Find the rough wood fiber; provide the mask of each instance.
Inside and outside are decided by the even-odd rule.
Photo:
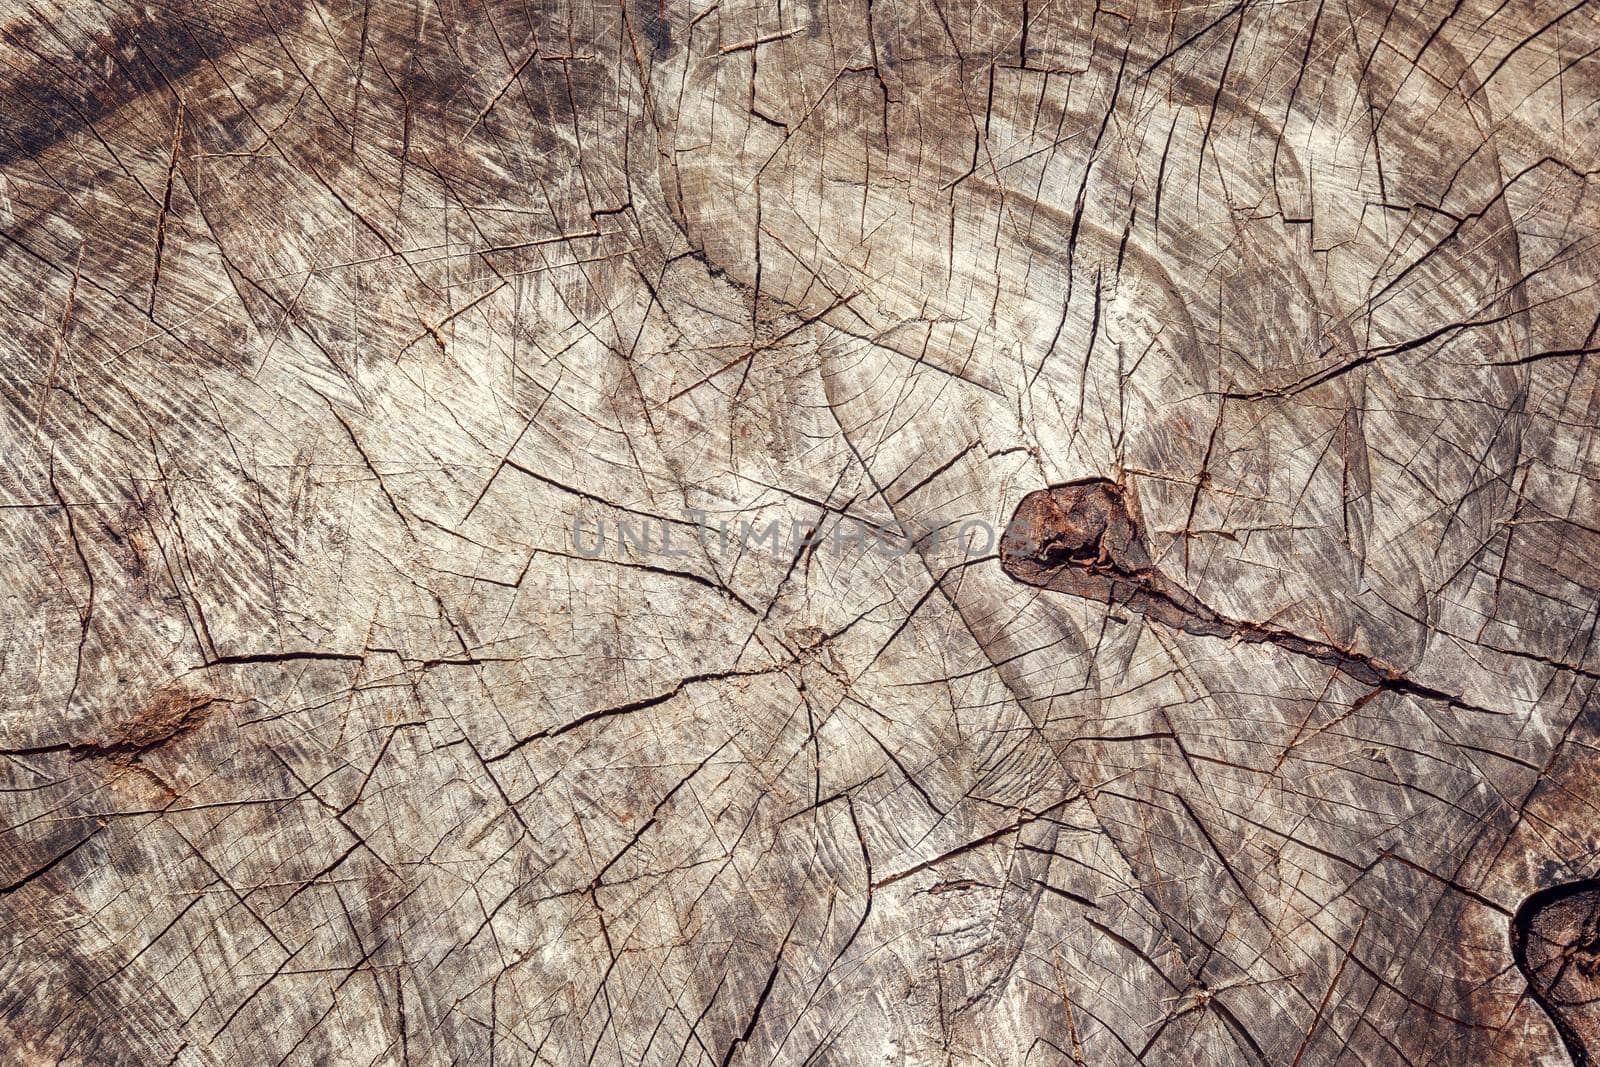
[[[947,1064],[1198,1065],[1559,1064],[1597,1054],[1600,953],[1597,592],[1600,588],[1600,10],[1584,0],[1170,3],[1157,0],[623,0],[243,0],[11,3],[0,14],[0,341],[4,354],[0,659],[0,1061],[10,1064]],[[697,537],[699,523],[816,532],[810,547]]]

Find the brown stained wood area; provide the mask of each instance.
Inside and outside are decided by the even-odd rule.
[[[1283,1065],[1587,1064],[1600,1054],[1600,647],[1600,7],[1586,0],[1216,2],[975,0],[356,0],[82,4],[0,2],[0,578],[0,1064],[143,1065]]]
[[[1513,950],[1518,965],[1529,981],[1530,993],[1551,1016],[1576,1067],[1587,1067],[1600,1047],[1600,1013],[1595,1006],[1600,997],[1600,882],[1591,879],[1555,886],[1532,895],[1518,910],[1513,927]]]

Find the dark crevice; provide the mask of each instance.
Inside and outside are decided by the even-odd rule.
[[[1021,583],[1125,608],[1173,629],[1198,636],[1257,644],[1270,644],[1329,666],[1355,680],[1379,690],[1401,693],[1478,713],[1501,714],[1412,679],[1381,659],[1265,624],[1231,619],[1205,604],[1153,566],[1135,511],[1122,485],[1103,479],[1089,479],[1029,493],[1019,504],[1000,544],[1001,565],[1008,576]]]
[[[116,728],[110,737],[102,740],[58,743],[19,748],[0,749],[0,756],[30,756],[61,753],[69,754],[74,760],[105,760],[125,766],[135,763],[145,754],[173,743],[197,730],[207,721],[219,699],[174,692],[161,694]]]

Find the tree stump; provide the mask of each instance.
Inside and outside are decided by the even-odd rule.
[[[11,4],[0,18],[0,343],[5,353],[0,739],[6,840],[0,858],[0,1061],[10,1064],[1268,1065],[1582,1064],[1599,1055],[1600,681],[1600,9],[1584,0],[1248,3],[665,0],[129,4]]]

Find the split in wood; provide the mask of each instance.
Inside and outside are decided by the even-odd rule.
[[[1153,621],[1193,635],[1256,644],[1270,644],[1327,665],[1376,690],[1398,692],[1476,712],[1501,714],[1407,677],[1396,667],[1378,658],[1261,623],[1235,620],[1219,613],[1162,573],[1153,563],[1138,520],[1136,499],[1121,485],[1108,479],[1091,478],[1028,493],[1018,506],[1000,544],[1000,561],[1005,574],[1021,583],[1129,609]]]

